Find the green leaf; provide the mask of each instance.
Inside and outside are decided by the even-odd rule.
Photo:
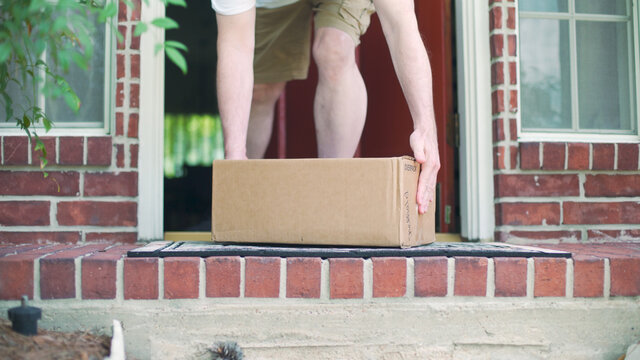
[[[43,124],[45,128],[45,132],[49,132],[51,130],[52,126],[52,124],[49,119],[43,116],[42,118]]]
[[[139,36],[143,33],[147,31],[148,27],[146,23],[142,22],[139,22],[136,26],[133,35],[134,37]]]
[[[35,56],[38,57],[45,51],[46,47],[46,42],[42,39],[37,39],[35,42],[34,46]]]
[[[177,50],[175,48],[167,47],[166,49],[165,47],[165,52],[168,58],[185,74],[187,73],[187,65],[186,60],[182,54]]]
[[[46,149],[44,144],[40,139],[38,136],[36,139],[36,144],[34,147],[34,151],[41,151],[44,157],[46,157]]]
[[[175,21],[169,18],[165,17],[161,18],[157,18],[151,21],[151,24],[157,27],[165,29],[175,29],[179,27],[178,23]]]
[[[156,54],[164,48],[164,44],[161,43],[157,43],[154,48],[154,54]]]
[[[168,40],[166,41],[165,42],[165,46],[180,49],[186,52],[187,51],[188,51],[187,47],[183,43],[176,41],[172,40]]]
[[[81,54],[74,52],[71,56],[73,61],[77,66],[83,70],[88,71],[89,61],[89,59]]]
[[[39,1],[32,1],[27,9],[28,12],[33,12],[37,10],[40,5],[38,2]],[[15,17],[17,17],[15,12],[12,15]],[[15,10],[18,10],[14,8],[16,7],[13,8],[14,12]]]
[[[4,63],[10,57],[11,53],[12,47],[10,42],[4,42],[0,44],[0,63]]]
[[[93,39],[89,33],[85,32],[77,32],[77,39],[79,42],[78,46],[79,44],[80,49],[84,50],[84,54],[90,59],[93,53],[94,44],[93,43]],[[80,51],[75,47],[74,47],[76,51]]]
[[[187,3],[183,0],[165,0],[165,4],[176,5],[176,6],[187,7]]]
[[[111,26],[113,31],[111,32],[114,33],[116,37],[117,43],[123,43],[124,41],[124,37],[119,31],[115,30],[115,27],[113,26]]]
[[[63,97],[68,106],[73,112],[77,112],[79,110],[81,102],[80,101],[79,97],[72,91],[68,91],[63,94]]]
[[[55,59],[56,63],[60,66],[65,73],[68,69],[70,64],[72,52],[67,50],[60,50],[57,55],[57,59]]]
[[[67,19],[64,17],[60,16],[54,20],[51,31],[53,33],[57,33],[55,32],[61,31],[66,28],[67,28]]]
[[[29,118],[26,113],[22,115],[24,116],[23,117],[20,123],[21,128],[23,129],[27,129],[30,127],[31,123],[30,119]]]
[[[117,8],[116,3],[112,2],[109,2],[99,13],[98,21],[102,23],[104,23],[107,19],[112,17],[116,15],[117,13]]]

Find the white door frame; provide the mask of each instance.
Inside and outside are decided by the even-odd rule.
[[[141,36],[140,53],[140,119],[138,175],[139,192],[138,205],[138,240],[163,240],[163,202],[164,128],[164,50],[154,54],[155,44],[164,41],[164,30],[151,25],[148,30]],[[149,23],[152,19],[165,16],[165,8],[163,2],[158,0],[142,1],[141,21]]]
[[[460,187],[461,237],[474,241],[490,241],[494,235],[494,213],[491,100],[490,93],[489,11],[487,1],[477,1],[455,0],[456,14],[457,53],[460,64],[457,71],[458,81],[458,103],[460,118]],[[164,39],[164,31],[153,27],[141,37],[141,61],[140,128],[139,173],[138,233],[139,240],[157,240],[163,238],[163,162],[164,98],[164,52],[154,55],[154,44]],[[161,1],[151,1],[149,5],[142,1],[142,21],[164,16],[165,9]]]
[[[489,17],[488,1],[480,1],[456,0],[455,5],[457,56],[459,60],[457,72],[458,80],[458,109],[460,116],[460,198],[461,220],[461,236],[472,241],[491,241],[494,236],[495,223],[492,148],[492,117],[490,72]]]

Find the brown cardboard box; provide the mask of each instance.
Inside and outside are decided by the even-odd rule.
[[[417,182],[419,171],[419,164],[409,157],[390,158],[318,159],[256,160],[217,160],[213,162],[212,203],[212,239],[217,242],[267,243],[364,246],[409,247],[433,242],[435,238],[435,217],[433,203],[424,215],[418,215],[416,200]]]

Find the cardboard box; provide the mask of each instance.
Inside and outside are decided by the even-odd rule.
[[[218,242],[268,243],[319,245],[408,247],[435,242],[435,205],[431,205],[427,213],[419,216],[415,198],[420,165],[409,157],[391,158],[321,159],[252,160],[217,160],[213,162],[212,201],[212,240]]]

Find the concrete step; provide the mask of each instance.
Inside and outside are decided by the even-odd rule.
[[[552,245],[556,249],[572,251],[573,258],[399,257],[321,259],[316,258],[242,257],[238,256],[216,257],[129,258],[124,255],[137,245],[88,244],[0,246],[0,311],[16,306],[22,293],[35,300],[30,303],[43,309],[42,327],[63,330],[98,329],[107,332],[114,318],[123,321],[127,352],[137,358],[198,358],[206,355],[206,347],[216,341],[231,340],[238,342],[250,359],[336,359],[367,359],[422,358],[445,359],[480,358],[542,358],[585,359],[618,358],[632,342],[640,340],[640,243]]]

